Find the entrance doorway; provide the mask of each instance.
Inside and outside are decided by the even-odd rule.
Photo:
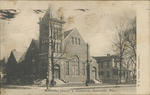
[[[92,69],[92,79],[96,79],[96,68],[94,66]]]
[[[60,66],[59,65],[55,65],[54,68],[54,78],[56,79],[60,79]]]

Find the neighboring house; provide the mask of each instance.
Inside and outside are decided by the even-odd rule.
[[[38,64],[39,62],[39,45],[38,40],[35,40],[33,39],[30,44],[28,48],[24,53],[22,52],[18,52],[15,50],[12,51],[8,59],[7,65],[6,66],[7,82],[9,84],[15,84],[19,82],[20,85],[20,83],[25,84],[29,84],[33,83],[33,81],[39,78],[39,74],[40,74],[39,70],[40,68]]]
[[[119,83],[120,81],[120,70],[119,57],[115,55],[106,54],[108,55],[106,56],[92,57],[97,60],[99,70],[99,74],[97,75],[99,75],[99,79],[101,79],[103,83]],[[129,82],[129,79],[130,81],[132,77],[132,73],[130,69],[127,69],[125,65],[123,64],[125,63],[122,63],[121,76],[121,82],[124,83]]]
[[[22,52],[17,52],[16,50],[12,50],[8,59],[8,61],[6,65],[6,69],[7,79],[7,83],[12,83],[17,79],[19,74],[20,74],[18,65],[19,63],[20,57],[21,59]]]
[[[99,79],[101,79],[103,83],[116,83],[117,82],[119,77],[118,76],[118,71],[119,63],[117,58],[119,57],[115,56],[112,55],[111,57],[109,54],[106,56],[94,57],[93,56],[94,60],[95,58],[98,64],[99,72],[98,70]]]
[[[63,20],[60,16],[60,18],[51,18],[50,15],[50,10],[49,8],[46,12],[46,13],[39,23],[40,27],[39,45],[40,59],[40,63],[42,68],[42,72],[41,70],[44,79],[46,79],[48,74],[48,65],[50,66],[49,71],[49,78],[51,81],[52,77],[52,72],[51,55],[53,51],[54,53],[54,77],[54,81],[57,83],[55,84],[59,84],[59,82],[70,83],[85,83],[87,79],[87,72],[86,68],[87,64],[87,52],[89,52],[87,49],[86,43],[85,42],[76,28],[66,31],[63,30],[63,26],[65,22]],[[90,71],[89,72],[90,80],[94,83],[98,82],[99,78],[98,77],[98,65],[94,59],[89,56]],[[49,51],[49,55],[48,53]]]

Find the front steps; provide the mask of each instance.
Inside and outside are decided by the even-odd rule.
[[[86,86],[86,83],[84,82],[71,82],[67,83],[63,80],[57,79],[53,80],[57,83],[53,86],[58,87],[75,87],[82,86]],[[35,85],[42,87],[46,87],[46,79],[40,79],[42,80],[39,79],[35,81],[34,84]],[[102,81],[94,79],[90,80],[93,82],[88,84],[90,86],[92,86],[101,85],[102,83]]]
[[[98,83],[102,84],[102,81],[101,80],[93,79],[91,80],[95,83],[93,84],[98,84]]]

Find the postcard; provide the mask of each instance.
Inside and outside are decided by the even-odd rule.
[[[149,1],[86,1],[0,1],[0,53],[1,95],[55,95],[66,94],[70,95],[73,94],[77,95],[114,94],[150,94],[150,54],[149,44],[150,38],[149,32],[150,20],[150,13]]]

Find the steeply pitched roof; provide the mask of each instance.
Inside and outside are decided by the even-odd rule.
[[[17,62],[19,61],[23,53],[23,52],[12,51],[13,54]]]
[[[39,41],[38,40],[34,40],[33,38],[32,42],[33,41],[38,49],[39,49]]]
[[[22,52],[22,56],[20,58],[19,62],[17,63],[19,63],[25,60],[25,57],[27,52],[26,50],[23,54]],[[36,46],[39,50],[39,41],[34,39],[32,39],[31,44],[32,42],[35,43]]]
[[[25,60],[25,58],[27,51],[25,51],[22,55],[19,61],[17,62],[19,63]]]
[[[66,31],[64,33],[64,38],[65,38],[75,29],[71,29]]]

